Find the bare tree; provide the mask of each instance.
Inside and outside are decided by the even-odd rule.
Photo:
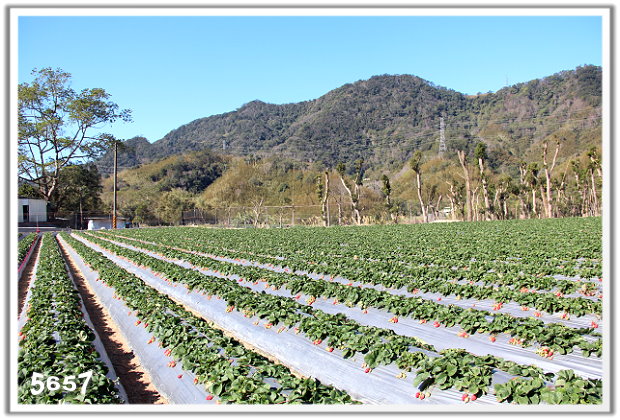
[[[457,149],[457,153],[459,161],[463,170],[463,174],[465,181],[465,202],[467,221],[472,221],[472,203],[471,196],[472,198],[471,185],[471,181],[469,171],[467,164],[465,152]]]
[[[482,182],[484,202],[485,204],[485,219],[490,221],[492,214],[489,198],[488,185],[486,175],[484,169],[484,163],[487,158],[486,148],[486,144],[481,142],[477,144],[475,150],[474,155],[478,162],[479,167],[480,171],[480,177]]]
[[[343,163],[339,163],[336,169],[338,173],[343,186],[347,192],[351,201],[354,214],[354,218],[357,225],[361,225],[361,217],[358,206],[359,202],[359,195],[353,193],[350,187],[349,187],[345,178],[346,165]]]
[[[551,176],[556,164],[556,161],[560,147],[560,140],[556,138],[556,147],[550,169],[547,162],[547,157],[548,143],[546,140],[543,144],[543,167],[545,171],[546,183],[546,215],[549,219],[555,216],[554,210],[552,192],[551,185]]]
[[[422,196],[421,166],[422,155],[421,151],[417,150],[409,162],[411,169],[415,172],[416,176],[417,186],[417,193],[423,217],[424,223],[428,222],[428,218],[427,209],[424,203]]]
[[[536,190],[539,182],[538,179],[539,168],[538,163],[535,162],[528,164],[527,169],[525,180],[529,187],[531,191],[532,197],[532,215],[536,217],[538,214],[537,210],[536,195]]]

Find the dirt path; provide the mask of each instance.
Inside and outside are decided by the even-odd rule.
[[[127,393],[130,404],[167,404],[166,399],[160,395],[151,383],[151,378],[141,367],[138,359],[127,344],[114,322],[91,289],[77,266],[61,244],[60,249],[69,266],[77,287],[90,318],[105,348],[106,352],[112,363],[115,371]]]
[[[29,261],[24,268],[24,270],[21,276],[18,280],[18,316],[21,314],[25,301],[32,277],[33,277],[35,268],[35,263],[38,258],[42,241],[39,239],[34,249]]]

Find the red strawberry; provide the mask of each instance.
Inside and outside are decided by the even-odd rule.
[[[198,383],[198,378],[194,378],[193,383],[196,384]]]
[[[367,367],[364,371],[365,373],[369,373],[371,370],[371,368]]]
[[[213,399],[213,395],[207,395],[206,398],[206,400],[211,400]]]
[[[476,394],[472,394],[471,397],[471,401],[475,401],[477,398]]]
[[[184,376],[181,374],[180,374],[176,377],[180,379]]]
[[[489,338],[489,339],[491,342],[495,342],[496,341],[496,337],[493,335],[492,334]]]

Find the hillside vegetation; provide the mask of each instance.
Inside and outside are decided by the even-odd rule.
[[[262,156],[277,155],[305,162],[320,162],[333,168],[340,161],[351,163],[361,158],[372,168],[396,169],[417,150],[438,151],[440,118],[444,118],[447,151],[472,149],[476,142],[483,141],[488,145],[489,156],[493,167],[511,167],[514,171],[519,159],[537,156],[541,141],[554,134],[561,135],[566,143],[562,150],[563,157],[600,144],[601,110],[601,67],[583,66],[571,71],[564,71],[545,78],[503,88],[497,92],[468,96],[410,75],[380,76],[344,85],[314,100],[299,103],[279,105],[269,104],[256,100],[244,105],[235,111],[195,120],[169,132],[165,137],[149,145],[144,138],[135,138],[128,141],[135,151],[120,155],[121,166],[131,166],[186,152],[208,149],[239,156],[258,155]],[[111,154],[99,162],[103,165],[111,165]]]
[[[601,130],[601,67],[585,66],[542,79],[507,87],[495,93],[466,96],[411,76],[380,76],[341,87],[316,100],[296,104],[274,105],[254,101],[233,112],[197,120],[173,131],[152,145],[141,136],[127,141],[128,151],[121,154],[120,166],[140,165],[119,173],[119,207],[124,215],[138,222],[175,224],[199,221],[232,224],[346,224],[427,221],[448,219],[467,220],[599,215],[602,207]],[[444,118],[446,151],[439,152],[439,117]],[[111,207],[112,184],[110,179],[104,180],[104,202]],[[109,169],[104,158],[99,164]]]

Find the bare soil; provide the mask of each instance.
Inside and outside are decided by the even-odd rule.
[[[40,252],[41,240],[38,240],[29,261],[26,266],[25,266],[21,276],[18,280],[18,316],[21,314],[26,298],[28,290],[30,286],[31,280],[34,274],[35,267],[35,263],[37,260]]]
[[[168,404],[167,400],[159,394],[151,382],[150,376],[141,367],[138,359],[124,339],[115,323],[85,280],[80,270],[61,244],[60,249],[69,266],[77,287],[90,318],[104,346],[106,352],[122,385],[127,393],[130,404]]]

